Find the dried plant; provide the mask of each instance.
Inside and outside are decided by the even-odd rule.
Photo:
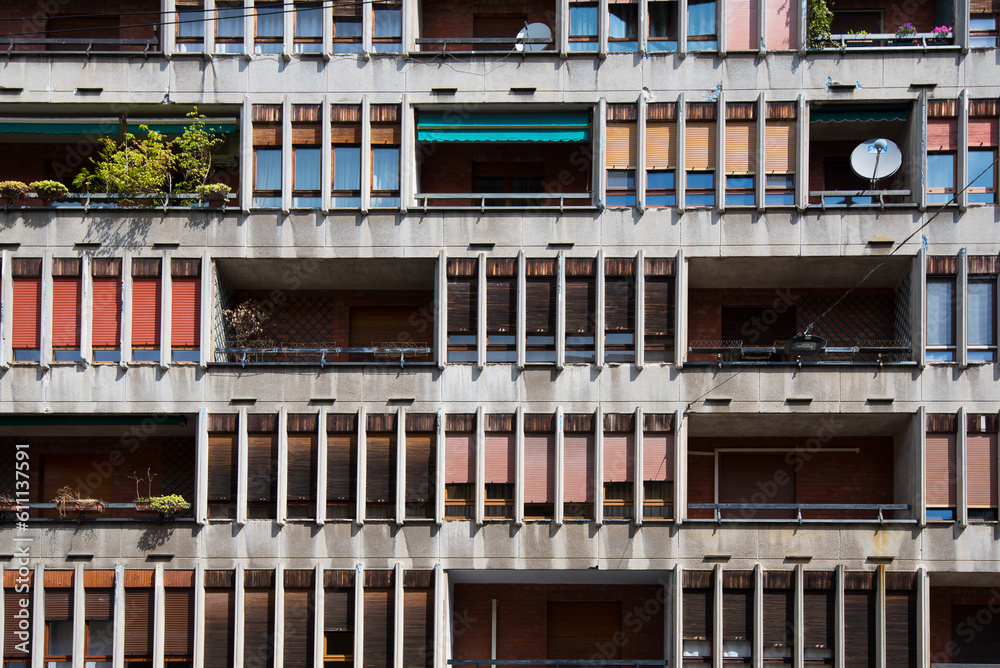
[[[90,498],[81,498],[78,492],[71,487],[67,486],[57,490],[56,495],[51,501],[55,504],[60,518],[65,519],[68,505],[93,506],[87,510],[100,513],[104,511],[104,503],[102,500]]]
[[[259,303],[252,300],[247,300],[230,309],[223,309],[222,314],[231,333],[234,347],[240,348],[251,347],[265,347],[271,344],[265,336],[265,325],[271,320],[271,314]]]

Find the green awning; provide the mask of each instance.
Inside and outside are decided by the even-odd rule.
[[[117,134],[119,127],[117,119],[81,122],[67,121],[52,122],[19,120],[15,121],[0,120],[0,134],[30,134],[53,135],[89,135],[104,136],[110,134]]]
[[[417,121],[418,141],[425,142],[576,142],[589,140],[589,117],[586,111],[569,113],[489,113],[464,115],[458,112],[421,112]]]
[[[814,122],[859,122],[882,121],[905,121],[907,117],[908,105],[890,104],[892,105],[869,105],[863,106],[855,105],[829,106],[812,109],[810,115],[810,120]]]
[[[150,131],[155,131],[165,135],[181,135],[191,123],[182,123],[152,122],[146,123],[139,121],[130,121],[128,124],[128,131],[133,134],[145,133],[141,128],[141,125],[146,125]],[[205,125],[205,131],[220,134],[236,134],[238,130],[237,123],[216,123],[207,121]]]

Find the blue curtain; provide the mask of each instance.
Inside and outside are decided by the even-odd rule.
[[[399,189],[399,148],[374,148],[373,153],[373,184],[372,189],[378,191],[394,191]]]
[[[952,280],[947,279],[943,280],[928,280],[927,287],[927,299],[928,309],[927,318],[928,344],[949,346],[954,345],[954,294],[955,286]]]
[[[589,4],[574,4],[570,6],[570,35],[575,36],[597,36],[597,31],[598,15],[596,5]]]
[[[987,280],[970,280],[968,287],[969,294],[968,341],[970,345],[993,345],[995,341],[995,336],[993,312],[995,302],[994,279]]]
[[[256,35],[260,37],[281,37],[283,34],[283,16],[282,5],[278,4],[265,4],[256,8]]]
[[[373,36],[377,38],[391,38],[401,36],[401,10],[385,10],[375,9],[373,13]]]
[[[295,171],[294,186],[295,190],[320,190],[321,185],[321,152],[319,148],[295,148]]]
[[[217,6],[217,13],[218,17],[217,24],[217,35],[220,37],[239,37],[243,36],[243,30],[244,22],[242,6],[231,6]]]
[[[256,152],[256,172],[255,189],[260,190],[281,190],[281,151],[278,149],[258,149]]]
[[[714,35],[716,32],[716,7],[715,0],[689,0],[688,7],[688,36]]]
[[[322,37],[322,9],[318,7],[299,7],[296,11],[296,25],[295,34],[299,37]]]
[[[178,8],[178,37],[195,38],[204,36],[205,17],[203,9],[183,8]]]
[[[333,189],[337,191],[354,190],[360,190],[360,147],[334,147],[334,176]]]

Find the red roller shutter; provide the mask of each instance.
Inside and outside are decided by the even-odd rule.
[[[171,310],[171,347],[198,347],[200,339],[201,278],[197,277],[176,277],[172,279]]]
[[[79,349],[80,344],[81,280],[79,276],[61,276],[53,278],[52,346],[59,348]]]
[[[997,504],[997,449],[998,439],[997,434],[967,434],[968,505],[971,508],[995,508]]]
[[[956,436],[952,434],[926,434],[926,483],[927,505],[938,507],[954,507],[956,503],[956,483],[954,473],[954,467],[956,456]]]
[[[955,119],[941,118],[928,119],[927,126],[927,151],[953,151],[957,150],[957,123]]]
[[[121,279],[117,277],[94,277],[93,286],[92,345],[96,348],[118,348],[121,340],[121,312],[122,308],[121,287]]]
[[[160,344],[161,313],[160,309],[161,295],[161,277],[137,277],[133,279],[132,290],[132,347],[140,347],[157,348]]]
[[[514,457],[515,443],[515,435],[510,433],[487,433],[485,440],[485,480],[486,484],[495,483],[513,483],[515,475],[515,461]]]
[[[552,503],[554,499],[555,441],[555,434],[535,433],[530,433],[524,435],[524,503]]]
[[[604,434],[603,450],[603,482],[632,482],[634,471],[634,446],[635,438],[633,434],[613,433]]]
[[[475,459],[476,437],[475,433],[447,433],[445,443],[445,484],[464,484],[474,482],[475,478]]]
[[[591,503],[594,499],[594,438],[593,434],[565,433],[564,438],[564,503]]]
[[[759,47],[758,28],[758,0],[729,0],[726,8],[725,17],[727,29],[727,39],[726,48],[731,51],[744,50],[755,50]]]
[[[970,147],[996,147],[998,144],[998,120],[995,118],[970,118],[968,122],[968,135]]]
[[[672,433],[650,433],[643,436],[643,481],[673,481],[674,475],[674,438]]]
[[[40,348],[41,281],[41,277],[13,277],[13,314],[12,345],[14,349],[23,349],[36,350]]]

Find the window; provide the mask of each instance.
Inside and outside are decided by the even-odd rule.
[[[714,621],[714,595],[711,571],[691,571],[685,570],[682,575],[683,645],[683,655],[685,663],[711,663],[712,644]]]
[[[676,205],[675,174],[674,170],[655,170],[647,172],[647,186],[646,201],[648,206],[655,207],[672,207]]]
[[[953,114],[958,109],[949,109],[951,100],[933,100],[928,107],[928,118],[926,136],[927,154],[927,203],[932,204],[944,204],[951,201],[955,193],[956,155],[958,147],[957,134],[957,121]],[[946,117],[938,116],[946,113],[950,115]]]
[[[975,203],[992,204],[996,202],[995,160],[996,159],[995,150],[974,150],[970,149],[968,155],[969,176],[971,183],[968,192],[969,203]]]
[[[997,17],[997,13],[977,13],[974,2],[972,9],[969,26],[970,30],[970,47],[997,47],[998,42]]]
[[[646,203],[649,207],[676,206],[675,174],[677,153],[676,103],[652,103],[647,106],[646,142],[646,157],[647,180]]]
[[[445,458],[445,517],[455,519],[468,519],[474,516],[475,506],[475,463],[476,447],[475,414],[446,415]]]
[[[608,206],[613,207],[634,207],[636,202],[635,187],[635,169],[624,170],[608,169]]]
[[[436,493],[437,427],[437,415],[409,413],[405,417],[406,440],[405,447],[405,518],[432,518],[434,514],[434,501]]]
[[[254,414],[247,417],[247,446],[248,468],[247,495],[249,519],[274,519],[276,515],[278,447],[277,416],[273,414]]]
[[[995,414],[968,414],[966,426],[967,432],[967,467],[968,477],[967,498],[969,519],[975,521],[997,521],[997,468],[998,418]]]
[[[85,599],[85,634],[84,651],[86,668],[112,668],[112,658],[114,647],[113,601],[115,597],[114,582],[114,571],[94,570],[84,570]]]
[[[208,486],[207,490],[209,513],[210,518],[235,519],[235,504],[237,497],[238,449],[237,416],[233,414],[210,414],[208,432]]]
[[[563,455],[563,514],[566,519],[592,519],[594,499],[594,416],[590,414],[566,414],[564,418]]]
[[[316,603],[315,598],[315,572],[311,570],[285,570],[283,575],[284,583],[283,644],[283,666],[313,666]]]
[[[289,414],[287,421],[287,516],[291,519],[315,519],[318,451],[318,423],[316,414]]]
[[[153,571],[125,571],[126,587],[125,592],[125,629],[124,650],[126,665],[132,663],[151,664],[153,656],[155,610],[154,603],[154,594],[152,586]]]
[[[122,299],[121,259],[93,258],[91,268],[93,276],[92,340],[93,362],[98,363],[118,363],[121,359],[120,351]]]
[[[219,2],[216,7],[216,45],[215,49],[217,53],[244,53],[244,5],[240,2]]]
[[[360,172],[361,166],[361,108],[356,105],[334,105],[332,112],[333,125],[331,135],[333,146],[332,154],[333,160],[333,180],[331,200],[331,206],[335,208],[360,208],[361,204],[360,190],[361,186]]]
[[[716,27],[716,7],[715,0],[688,0],[688,22],[687,47],[688,51],[717,50]]]
[[[970,277],[968,283],[968,360],[973,361],[993,362],[997,360],[997,276]]]
[[[647,414],[643,416],[644,426],[642,459],[643,463],[643,519],[668,519],[673,517],[674,440],[673,433],[668,432],[672,424],[672,414]]]
[[[164,625],[163,646],[165,665],[183,668],[191,665],[194,649],[194,609],[195,605],[194,572],[189,570],[165,570],[164,575],[164,591],[163,595]]]
[[[513,259],[499,259],[489,258],[487,262],[487,284],[486,288],[487,304],[487,342],[486,363],[513,363],[517,361],[517,355],[515,342],[517,303],[517,261]]]
[[[322,5],[314,3],[296,3],[295,8],[294,22],[295,26],[294,39],[294,52],[299,53],[317,53],[322,51]]]
[[[695,207],[711,207],[715,205],[715,189],[714,172],[687,172],[687,179],[686,202],[688,206]]]
[[[753,206],[755,201],[756,143],[756,124],[753,120],[755,113],[755,103],[738,103],[727,107],[727,115],[747,120],[729,120],[725,126],[726,184],[725,206]]]
[[[14,258],[12,271],[13,281],[13,315],[12,342],[14,362],[29,362],[38,363],[40,359],[41,286],[42,258]]]
[[[646,258],[645,263],[645,276],[644,281],[645,303],[644,354],[646,363],[660,363],[672,361],[674,356],[674,333],[675,303],[674,260],[662,258]]]
[[[607,110],[606,146],[607,180],[607,205],[611,207],[633,207],[636,203],[635,172],[637,163],[636,109],[634,104],[609,104]]]
[[[80,361],[81,283],[81,261],[77,259],[53,259],[52,296],[53,301],[52,324],[52,336],[53,362],[75,363]]]
[[[72,668],[73,640],[73,607],[74,591],[72,587],[74,572],[53,570],[44,572],[45,596],[45,668]]]
[[[524,414],[524,517],[531,519],[551,519],[554,513],[555,493],[554,485],[555,467],[555,420],[553,414]]]
[[[580,258],[568,258],[565,262],[565,333],[566,337],[565,358],[566,363],[593,363],[595,359],[596,289],[595,274],[595,260]]]
[[[269,570],[245,570],[244,575],[244,610],[242,634],[244,639],[243,652],[243,665],[248,667],[253,666],[260,668],[274,668],[275,624],[275,591],[274,572]]]
[[[327,570],[323,572],[324,582],[324,601],[323,656],[324,666],[330,667],[340,664],[353,665],[355,617],[354,571]]]
[[[373,5],[373,43],[372,48],[375,53],[398,53],[402,51],[401,35],[402,23],[402,16],[401,3],[397,0],[377,0]]]
[[[606,258],[605,263],[605,363],[631,363],[635,361],[635,299],[634,260],[630,258]]]
[[[570,7],[570,16],[569,47],[570,51],[598,51],[598,2],[571,2]]]
[[[323,203],[320,192],[322,175],[321,164],[321,105],[292,105],[293,181],[292,206],[299,208],[320,208]]]
[[[206,570],[204,574],[205,587],[204,600],[204,665],[213,666],[228,666],[234,664],[235,641],[235,594],[234,585],[235,575],[233,570]]]
[[[927,348],[927,360],[932,361],[954,361],[956,357],[955,308],[955,298],[956,284],[955,277],[929,276],[927,280],[927,319],[928,325]]]
[[[448,363],[477,363],[478,279],[478,260],[474,258],[449,258],[447,264],[448,283],[447,290]]]
[[[955,194],[955,169],[956,155],[952,152],[944,152],[942,153],[929,153],[927,157],[927,203],[932,204],[947,204],[952,200]]]
[[[754,571],[723,571],[722,617],[723,643],[722,651],[726,664],[749,665],[752,657],[754,617]]]
[[[282,105],[253,105],[252,112],[254,155],[254,178],[253,207],[258,208],[282,208],[282,171],[281,147],[283,139],[282,118]]]
[[[793,206],[795,202],[795,179],[797,152],[796,107],[795,102],[768,102],[766,106],[765,139],[765,206]]]
[[[956,499],[956,419],[954,415],[944,414],[928,414],[926,421],[925,450],[927,519],[952,521],[955,519]]]
[[[485,519],[514,519],[514,503],[515,459],[516,437],[514,431],[514,416],[510,414],[486,415],[484,451]]]
[[[204,51],[205,12],[201,0],[185,1],[177,2],[177,26],[176,43],[178,52],[200,52]]]
[[[363,49],[362,38],[363,34],[361,4],[353,0],[335,0],[333,4],[334,23],[333,28],[333,53],[361,53]]]
[[[255,0],[255,19],[256,23],[254,51],[259,54],[266,53],[283,53],[283,23],[284,17],[283,6],[282,2]]]
[[[352,414],[329,414],[327,420],[327,460],[328,464],[327,479],[327,506],[326,513],[328,519],[344,519],[353,518],[356,512],[358,456],[357,439],[357,416]]]
[[[688,122],[685,129],[686,141],[686,205],[692,207],[715,207],[716,132],[716,125],[714,121],[693,120]],[[689,105],[689,113],[694,112],[693,118],[712,118],[716,107],[712,104],[695,103]]]
[[[651,52],[668,51],[677,51],[677,25],[678,3],[674,0],[649,0],[648,5],[648,28],[647,51]]]
[[[372,105],[371,110],[372,179],[371,207],[376,208],[398,208],[400,204],[400,142],[399,105]]]
[[[525,299],[526,303],[526,363],[556,363],[555,349],[557,261],[553,259],[528,259],[526,263]]]
[[[367,419],[366,450],[366,519],[390,519],[396,516],[396,496],[397,464],[396,414],[368,414]]]
[[[171,287],[171,337],[172,359],[173,363],[196,363],[200,360],[201,290],[201,261],[197,259],[171,259],[172,282]]]
[[[634,52],[638,50],[637,31],[639,3],[615,3],[609,5],[608,46],[608,52]]]
[[[634,517],[634,447],[635,437],[634,426],[635,416],[630,414],[606,414],[604,427],[605,431],[603,443],[603,513],[605,520],[626,520]]]
[[[132,269],[132,357],[135,362],[160,362],[161,298],[161,261],[157,258],[134,258]]]
[[[788,20],[788,16],[780,16],[776,10],[775,0],[729,0],[723,18],[726,28],[726,50],[731,52],[736,51],[755,51],[759,49],[760,45],[758,22],[758,7],[760,2],[767,2],[768,22],[776,21],[782,25]],[[769,50],[772,44],[768,43]]]

